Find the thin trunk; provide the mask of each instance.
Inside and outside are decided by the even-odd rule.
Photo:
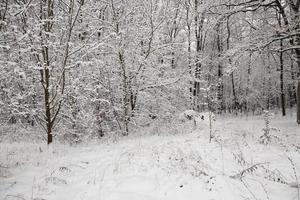
[[[285,102],[284,85],[283,75],[284,69],[283,57],[283,53],[284,52],[280,51],[280,84],[281,98],[281,102],[282,116],[285,116],[286,115]],[[283,48],[283,41],[281,40],[280,43],[280,47],[282,51]]]
[[[53,139],[52,130],[51,113],[50,102],[49,82],[49,71],[48,66],[45,66],[44,72],[45,74],[45,86],[44,90],[45,104],[46,120],[47,136],[47,144],[48,144],[52,143]]]
[[[291,58],[291,78],[293,83],[291,84],[290,85],[290,106],[291,108],[294,107],[295,104],[297,104],[297,100],[296,87],[294,83],[295,83],[297,79],[296,76],[296,72],[295,72],[293,60]]]
[[[300,124],[300,49],[298,48],[299,49],[295,49],[296,57],[296,63],[298,70],[297,77],[298,75],[297,86],[297,123]],[[298,7],[295,18],[297,25],[296,27],[298,31],[300,27],[299,16],[299,9]],[[297,35],[295,39],[295,42],[297,46],[300,46],[300,35]]]
[[[300,48],[296,48],[295,50],[296,58],[296,64],[298,69],[297,92],[297,123],[300,124]],[[296,31],[300,29],[300,18],[299,13],[300,15],[299,9],[300,5],[300,1],[298,0],[297,3],[292,2],[294,1],[289,1],[290,6],[292,11],[294,26],[294,28]],[[296,46],[300,46],[300,35],[298,34],[294,39],[294,43]]]
[[[125,63],[124,57],[123,53],[119,52],[119,61],[121,66],[123,79],[123,102],[124,120],[124,126],[125,132],[121,133],[125,136],[127,136],[129,133],[129,128],[128,128],[130,117],[129,115],[130,111],[129,106],[130,108],[130,98],[129,89],[128,84],[129,86],[128,80]]]
[[[189,84],[190,105],[193,110],[193,83],[191,79],[192,77],[192,73],[191,56],[191,25],[189,21],[190,7],[190,5],[186,5],[187,7],[186,13],[186,17],[188,33],[188,63],[189,73],[190,77]]]
[[[200,97],[200,84],[199,80],[201,75],[201,67],[202,65],[199,58],[200,52],[204,49],[202,48],[203,44],[203,35],[202,31],[204,20],[204,13],[201,13],[201,17],[199,20],[198,7],[198,1],[200,5],[201,3],[202,5],[202,0],[195,0],[195,7],[194,11],[195,16],[194,18],[195,28],[196,48],[195,70],[195,78],[193,92],[194,99],[194,103],[195,107],[193,108],[197,111],[200,111],[199,99]]]
[[[193,91],[194,101],[194,110],[195,110],[199,111],[199,107],[198,103],[199,99],[199,92],[198,94],[199,88],[199,83],[198,78],[199,80],[200,76],[201,63],[200,63],[198,58],[201,47],[200,46],[200,34],[198,28],[199,24],[198,23],[198,0],[195,0],[195,8],[194,12],[195,18],[194,17],[195,29],[196,47],[196,57],[195,61],[196,65],[195,66],[195,78]]]
[[[280,68],[280,94],[281,104],[282,116],[284,116],[286,115],[285,102],[284,83],[283,75],[284,69],[283,52],[283,40],[280,40],[280,50],[279,54]],[[284,9],[282,12],[282,10],[278,12],[280,13],[276,13],[277,18],[279,26],[282,27],[281,19],[282,17],[284,21]],[[278,1],[277,4],[277,5],[281,5]]]
[[[297,102],[297,123],[300,124],[300,80],[298,80],[297,87],[297,97],[298,101]]]
[[[267,67],[267,74],[268,72],[267,78],[268,76],[267,83],[267,88],[268,86],[267,91],[267,110],[270,110],[272,106],[272,98],[271,94],[272,88],[271,71],[271,69],[270,64],[268,64]],[[268,63],[270,63],[271,63],[270,60],[270,54],[268,54]]]
[[[232,90],[233,94],[233,109],[234,109],[236,114],[238,113],[236,112],[238,107],[238,103],[237,100],[235,87],[234,76],[234,72],[232,72],[231,75]]]
[[[289,22],[285,12],[284,9],[284,8],[279,0],[276,0],[277,6],[280,10],[280,14],[282,15],[284,22],[284,23],[287,27],[289,26],[293,28],[293,30],[291,30],[287,29],[290,31],[295,31],[299,30],[300,27],[299,16],[300,18],[299,13],[300,1],[298,0],[296,2],[296,4],[294,1],[290,0],[287,1],[287,4],[290,8],[291,13],[292,17],[290,22]],[[299,125],[300,123],[300,49],[298,48],[296,48],[294,52],[296,59],[296,63],[298,70],[297,90],[297,118],[296,120]],[[300,36],[299,34],[289,41],[292,47],[293,46],[299,46],[300,44]],[[289,25],[293,24],[292,25],[292,26]]]
[[[246,114],[248,114],[249,108],[250,107],[249,104],[249,96],[250,80],[251,73],[252,57],[252,53],[250,50],[249,59],[249,60],[247,72],[247,82],[245,100],[245,108]]]
[[[80,5],[78,9],[74,19],[73,20],[74,8],[74,1],[70,0],[69,7],[69,16],[68,20],[69,24],[67,35],[66,46],[63,59],[62,66],[62,73],[56,85],[60,85],[60,91],[59,93],[57,88],[50,91],[51,85],[51,73],[50,68],[51,60],[50,49],[46,44],[50,42],[50,35],[54,22],[54,0],[48,0],[46,1],[40,1],[40,21],[44,20],[45,22],[40,33],[41,40],[43,64],[42,65],[43,69],[40,70],[41,79],[41,83],[44,90],[45,115],[46,127],[45,127],[47,134],[47,143],[50,144],[52,143],[53,139],[52,131],[57,117],[61,109],[62,104],[62,100],[58,98],[57,94],[64,95],[66,76],[65,70],[66,68],[69,55],[69,43],[74,25],[77,20],[81,7]],[[44,39],[42,33],[43,31],[49,34],[45,34]],[[37,60],[40,61],[38,54],[37,56]]]
[[[217,96],[219,104],[220,104],[219,111],[220,113],[224,111],[224,101],[223,94],[224,90],[223,81],[223,71],[221,63],[219,63],[218,66],[218,87],[217,85],[218,94]],[[217,45],[218,55],[219,59],[221,57],[222,49],[222,42],[220,36],[220,24],[218,24],[217,27]]]
[[[237,114],[238,103],[237,100],[235,85],[234,78],[234,71],[232,71],[231,75],[230,73],[232,87],[233,99],[233,109],[236,114]],[[228,15],[226,23],[227,30],[227,32],[226,47],[228,51],[230,47],[230,40],[231,34],[229,22],[230,18]],[[231,59],[229,59],[229,63],[231,64]]]
[[[297,123],[300,124],[300,49],[298,49],[294,52],[296,52],[297,58],[298,76],[297,87]],[[298,36],[298,39],[297,44],[300,45],[300,36]]]
[[[52,131],[53,119],[52,121],[51,105],[50,86],[50,61],[49,50],[48,46],[44,45],[44,42],[49,42],[49,35],[46,35],[46,40],[42,42],[42,49],[43,65],[43,69],[40,70],[41,77],[41,81],[44,91],[45,116],[46,125],[47,139],[47,143],[48,145],[52,143],[53,139]],[[51,31],[53,14],[53,2],[50,1],[52,0],[49,0],[46,2],[41,1],[40,8],[41,8],[40,12],[40,20],[44,20],[47,19],[47,21],[43,27],[44,31],[48,33],[52,32]],[[40,33],[40,37],[42,38],[42,33]],[[46,7],[46,11],[44,10]]]

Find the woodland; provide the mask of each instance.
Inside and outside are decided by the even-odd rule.
[[[1,0],[0,18],[0,121],[2,125],[15,124],[40,132],[39,136],[51,144],[55,135],[72,140],[78,140],[82,137],[101,137],[109,135],[128,135],[137,127],[146,126],[156,120],[167,123],[176,113],[191,110],[198,112],[210,111],[219,114],[246,115],[260,115],[265,110],[280,112],[283,116],[287,115],[287,111],[296,112],[295,123],[300,124],[300,4],[300,0],[108,0]]]
[[[300,200],[300,0],[0,0],[0,199],[9,200],[216,200]]]

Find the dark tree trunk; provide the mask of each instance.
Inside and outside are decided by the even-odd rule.
[[[53,139],[52,130],[52,124],[51,113],[50,100],[49,83],[50,76],[48,66],[45,66],[44,73],[44,96],[45,106],[46,120],[47,138],[47,144],[48,144],[52,143]]]
[[[51,144],[53,140],[52,130],[53,124],[54,121],[56,116],[52,116],[51,107],[51,102],[53,101],[50,92],[50,60],[50,51],[48,46],[43,44],[49,42],[49,37],[47,34],[46,39],[46,40],[42,42],[42,52],[43,62],[44,64],[43,69],[40,70],[41,77],[41,81],[44,91],[45,116],[46,123],[47,139],[47,144]],[[49,1],[41,2],[41,14],[40,19],[43,20],[48,20],[43,28],[45,32],[51,33],[53,23],[52,20],[50,20],[53,16],[53,2],[50,0]],[[41,37],[42,39],[42,34]]]
[[[297,100],[296,98],[297,102],[297,123],[300,124],[300,49],[296,49],[297,61],[298,72],[297,76],[298,74],[297,87]],[[300,44],[300,35],[298,38],[297,44]]]
[[[300,124],[300,80],[298,80],[297,87],[297,123]]]
[[[252,58],[252,51],[250,51],[249,58],[249,60],[247,72],[247,84],[245,94],[246,92],[245,99],[245,111],[248,115],[249,107],[250,107],[249,102],[249,96],[250,80],[251,74]]]
[[[198,11],[198,5],[200,5],[202,4],[202,0],[195,0],[195,7],[194,9],[195,15],[194,19],[195,29],[196,49],[197,55],[196,54],[195,65],[195,78],[193,91],[194,103],[193,109],[197,111],[200,111],[199,99],[200,97],[200,84],[199,80],[201,75],[201,69],[202,65],[199,58],[200,53],[203,49],[203,45],[204,41],[203,36],[203,31],[204,17],[204,13],[200,13],[202,14],[199,16]]]
[[[296,67],[298,68],[298,72],[297,89],[297,123],[300,124],[300,47],[299,49],[300,41],[300,36],[299,34],[294,37],[294,40],[291,40],[291,45],[294,45],[299,47],[294,49],[296,50],[294,51],[296,58]],[[292,17],[292,26],[295,31],[298,31],[300,27],[300,20],[299,22],[300,17],[299,14],[300,14],[299,10],[300,6],[300,0],[297,0],[296,3],[293,1],[288,1],[289,6],[291,11]]]
[[[285,116],[286,115],[285,102],[284,85],[283,73],[284,71],[283,54],[282,50],[280,53],[280,84],[281,102],[282,116]],[[280,43],[281,51],[283,48],[283,42],[281,39]]]
[[[235,87],[234,76],[234,72],[232,72],[231,75],[232,88],[233,96],[233,108],[235,111],[237,115],[236,109],[238,109],[238,104],[237,100]]]
[[[289,88],[290,92],[289,90],[290,107],[292,108],[297,104],[297,100],[296,87],[294,83],[295,83],[297,79],[296,74],[296,72],[294,68],[294,64],[292,58],[291,61],[291,78],[293,83],[291,84],[290,84]]]
[[[186,17],[188,33],[188,63],[190,79],[189,81],[189,85],[190,105],[193,110],[193,81],[191,80],[192,76],[192,72],[191,55],[191,25],[189,21],[189,16],[190,10],[189,12],[189,7],[187,7]]]
[[[50,129],[49,130],[48,132],[47,130],[47,143],[48,145],[52,143],[53,141],[53,136]]]
[[[223,69],[221,63],[219,63],[218,66],[218,87],[217,85],[218,94],[217,96],[219,104],[219,111],[220,113],[224,111],[225,106],[224,105],[224,95],[223,76]],[[218,24],[216,28],[217,30],[217,43],[218,57],[221,57],[223,47],[222,46],[221,36],[220,29],[220,24]]]
[[[298,68],[298,72],[297,74],[298,78],[297,83],[297,100],[296,98],[297,102],[297,123],[300,124],[300,49],[298,48],[296,50],[295,48],[296,60],[296,67]],[[299,35],[295,38],[295,42],[298,47],[300,45],[300,35]],[[297,27],[299,30],[300,25],[299,24],[300,22],[298,21],[299,19],[299,10],[298,8],[296,13],[298,14],[296,18],[297,20]]]
[[[236,115],[237,115],[238,104],[237,99],[235,86],[234,75],[234,70],[231,74],[232,91],[233,95],[233,109]],[[226,47],[228,51],[230,47],[230,40],[231,34],[229,22],[230,18],[228,15],[226,23],[227,30]],[[229,59],[229,63],[231,64],[231,59]]]
[[[119,61],[121,66],[123,82],[123,110],[124,114],[123,118],[124,122],[124,129],[122,135],[124,136],[128,136],[129,134],[129,128],[128,128],[130,117],[130,95],[129,86],[130,84],[128,79],[127,72],[125,64],[125,60],[124,56],[122,52],[119,52]]]

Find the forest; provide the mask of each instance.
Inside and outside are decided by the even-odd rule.
[[[50,183],[55,186],[68,185],[68,181],[53,175],[57,172],[72,173],[76,170],[66,166],[57,166],[42,183],[37,183],[39,175],[26,179],[31,185],[27,192],[14,193],[24,186],[16,186],[21,177],[15,177],[17,170],[29,165],[46,167],[53,158],[62,156],[60,160],[80,164],[95,163],[92,156],[89,161],[71,160],[71,154],[82,154],[88,146],[98,152],[113,151],[104,145],[118,145],[119,153],[100,155],[107,159],[116,154],[122,158],[122,144],[129,159],[123,164],[130,169],[129,163],[133,162],[134,169],[140,169],[136,166],[134,154],[143,157],[141,152],[144,147],[148,167],[158,161],[151,156],[169,159],[171,163],[162,166],[178,166],[170,171],[184,172],[194,177],[205,177],[221,187],[225,185],[225,178],[231,181],[238,179],[242,199],[300,199],[298,177],[300,168],[300,0],[0,0],[0,151],[0,177],[13,177],[18,181],[0,180],[0,196],[6,200],[19,199],[69,199],[71,197],[53,195],[57,190],[47,193]],[[262,177],[268,177],[287,188],[272,189],[249,183],[243,179],[246,175]],[[216,171],[205,170],[206,163],[213,164],[213,157],[205,161],[206,151],[213,151],[215,146],[222,151],[222,157],[218,153],[211,155],[220,162],[219,175],[213,175]],[[277,166],[269,168],[269,164],[278,162],[275,149],[287,159],[283,169]],[[148,191],[148,182],[145,187],[141,179],[128,183],[126,178],[125,185],[139,185]],[[191,171],[186,165],[182,171],[180,159],[198,167]],[[236,194],[232,196],[207,196],[207,199],[236,199]],[[90,196],[77,196],[70,199],[95,199],[99,193]],[[225,161],[236,162],[239,168],[230,165],[228,175]],[[271,191],[291,191],[293,198],[284,193],[280,196]],[[177,145],[184,152],[181,158],[173,150]],[[156,199],[152,198],[125,196],[120,199]],[[118,199],[119,196],[102,195],[103,199]],[[259,161],[253,162],[252,151],[257,153]],[[177,198],[193,200],[185,193]],[[175,199],[175,196],[161,196],[157,199]],[[202,165],[194,164],[200,156]],[[253,149],[245,149],[250,142]],[[39,189],[41,184],[45,186],[45,190]],[[204,146],[199,151],[197,144]],[[239,171],[232,175],[232,169]],[[198,157],[194,155],[194,151],[199,153]],[[262,191],[256,195],[257,188]],[[136,150],[130,155],[131,148]],[[63,151],[68,155],[65,159]],[[195,139],[195,143],[188,142]]]
[[[58,130],[65,130],[77,138],[82,134],[96,134],[100,136],[107,134],[117,134],[128,135],[133,128],[154,119],[166,120],[177,111],[191,109],[197,111],[211,110],[217,113],[258,114],[265,110],[280,110],[285,117],[287,108],[298,111],[297,123],[300,123],[298,98],[300,65],[299,7],[300,1],[268,1],[254,0],[244,1],[164,0],[112,1],[74,0],[67,1],[59,0],[2,0],[1,5],[0,21],[1,39],[1,80],[0,100],[1,122],[14,124],[20,122],[25,126],[31,126],[46,131],[48,144],[52,142],[53,133]]]

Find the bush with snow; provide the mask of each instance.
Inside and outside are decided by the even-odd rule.
[[[181,123],[187,123],[191,121],[193,122],[194,126],[194,128],[201,129],[207,128],[211,125],[209,124],[212,123],[211,126],[215,121],[215,116],[213,112],[199,112],[192,110],[187,110],[179,114],[178,118]]]

